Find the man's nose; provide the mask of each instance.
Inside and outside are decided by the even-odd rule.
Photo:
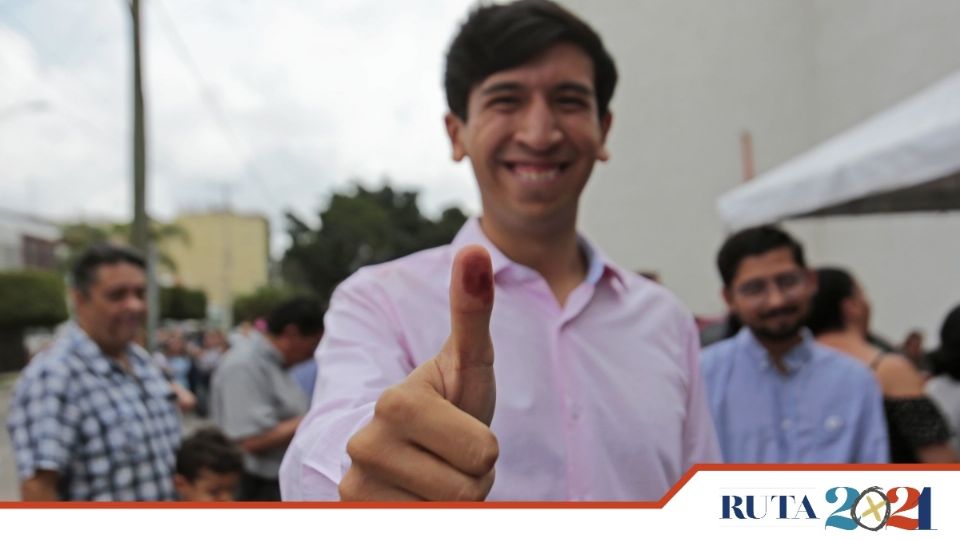
[[[533,98],[524,111],[520,120],[520,125],[516,135],[517,141],[531,149],[539,152],[548,151],[562,140],[563,134],[558,124],[556,116],[546,98],[541,95]]]
[[[129,294],[126,298],[125,305],[126,309],[133,312],[141,312],[146,310],[146,299],[143,297],[136,294]]]
[[[767,295],[767,303],[768,307],[776,308],[786,304],[786,297],[777,285],[773,284],[770,284]]]

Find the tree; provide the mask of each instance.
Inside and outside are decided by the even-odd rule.
[[[66,248],[66,256],[62,264],[65,270],[70,269],[77,258],[84,250],[97,243],[106,242],[118,242],[126,245],[130,244],[131,227],[130,223],[112,223],[94,224],[82,222],[63,225],[61,229],[63,243]],[[157,246],[162,246],[167,240],[176,240],[188,245],[190,240],[187,231],[177,224],[151,221],[149,227],[149,235],[151,239]],[[162,250],[158,250],[157,255],[158,265],[172,272],[176,272],[176,264],[170,256]]]
[[[249,294],[238,296],[233,302],[233,321],[253,321],[268,314],[281,303],[297,294],[295,289],[288,287],[266,285]]]
[[[160,318],[165,319],[177,320],[200,319],[206,318],[207,295],[201,290],[191,289],[179,286],[161,288],[159,296],[160,306]]]
[[[327,304],[335,286],[362,266],[385,262],[423,249],[449,243],[466,220],[464,213],[458,208],[447,208],[436,222],[422,215],[417,203],[418,194],[414,191],[397,191],[388,185],[376,190],[369,190],[357,184],[353,193],[337,193],[332,196],[326,208],[319,213],[320,226],[314,229],[291,213],[287,214],[287,229],[291,239],[291,245],[284,255],[281,266],[283,276],[292,284],[309,288]]]

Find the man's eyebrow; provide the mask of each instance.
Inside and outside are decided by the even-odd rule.
[[[515,82],[499,82],[501,83],[496,83],[482,89],[480,94],[485,95],[494,94],[504,92],[516,92],[522,90],[523,86],[519,83]]]
[[[554,92],[568,92],[580,94],[587,96],[593,96],[594,92],[592,88],[581,83],[573,82],[563,82],[554,87]]]

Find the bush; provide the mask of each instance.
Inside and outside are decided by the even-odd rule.
[[[67,319],[68,315],[66,304],[66,290],[62,276],[54,272],[27,270],[28,271],[0,272],[0,328],[21,329],[29,327],[52,327]]]
[[[68,315],[65,297],[65,286],[62,276],[54,272],[31,270],[27,271],[0,272],[0,372],[20,370],[27,362],[27,353],[23,344],[24,330],[29,327],[52,327],[67,319]]]

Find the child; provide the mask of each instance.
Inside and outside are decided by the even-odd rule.
[[[240,448],[216,428],[206,427],[198,430],[191,436],[184,440],[177,455],[174,485],[180,501],[208,502],[212,501],[221,502],[233,501],[243,470],[243,458]]]

